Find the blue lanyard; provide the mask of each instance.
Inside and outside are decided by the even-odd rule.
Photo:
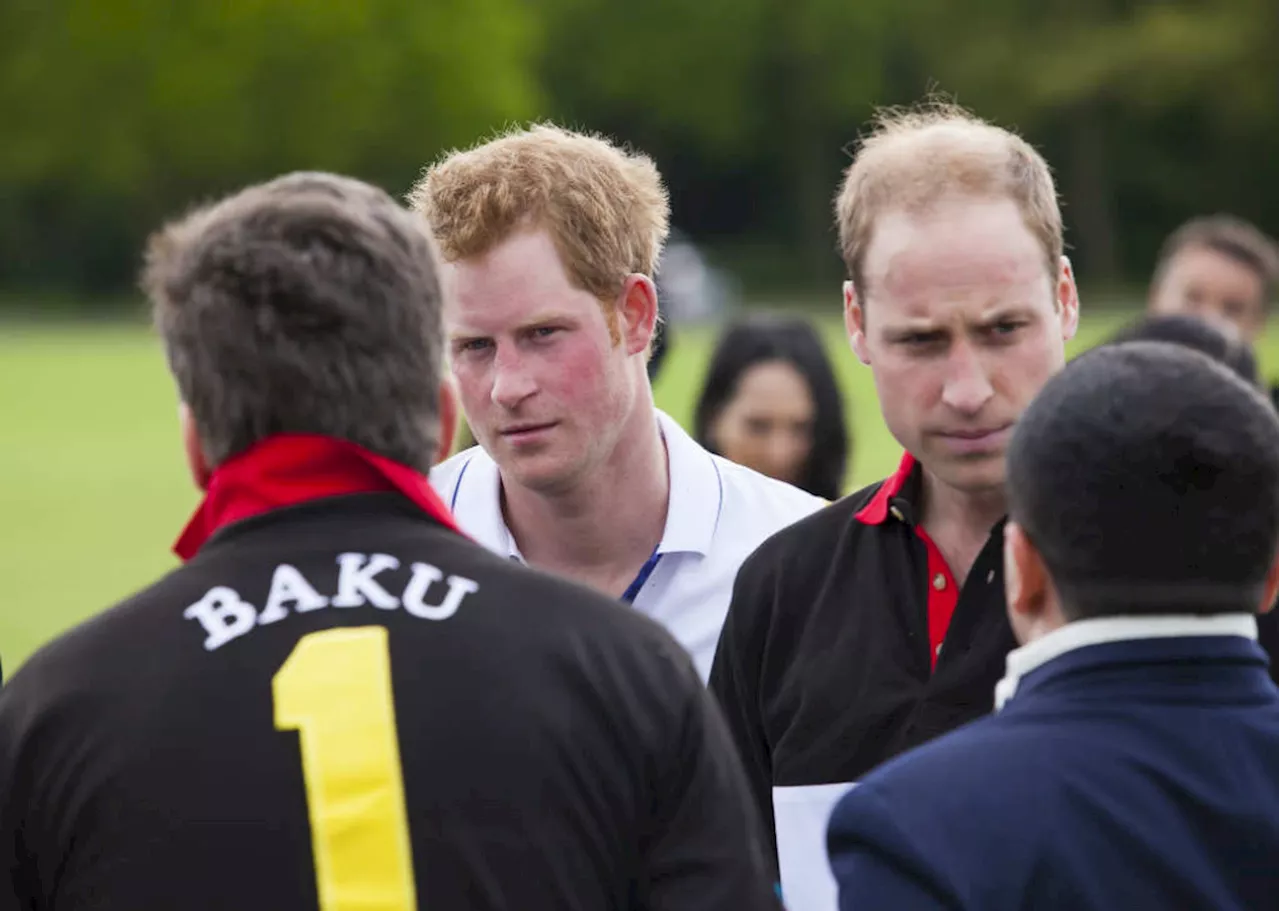
[[[657,565],[661,557],[656,548],[640,570],[636,577],[628,587],[622,596],[624,603],[632,604]]]

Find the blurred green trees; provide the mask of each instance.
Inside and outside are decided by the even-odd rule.
[[[983,0],[983,4],[935,0],[273,0],[172,4],[133,0],[0,0],[0,288],[108,292],[129,287],[144,234],[166,216],[240,184],[297,168],[333,169],[363,176],[400,195],[433,156],[515,122],[547,117],[610,133],[655,155],[671,185],[676,222],[720,250],[771,251],[742,259],[769,265],[777,279],[799,283],[838,277],[829,201],[852,141],[877,104],[910,102],[935,87],[990,118],[1018,128],[1043,150],[1059,175],[1077,268],[1093,280],[1142,279],[1159,238],[1184,217],[1203,210],[1231,210],[1275,232],[1277,188],[1277,7],[1271,0]]]

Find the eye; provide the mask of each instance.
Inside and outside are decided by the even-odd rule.
[[[530,336],[535,339],[545,339],[553,337],[557,334],[562,331],[561,327],[555,326],[539,326],[530,330]]]
[[[1025,322],[1014,320],[1005,320],[995,323],[991,328],[992,333],[998,336],[1007,336],[1012,334],[1025,325]]]
[[[492,340],[487,338],[475,338],[471,339],[463,339],[455,342],[454,347],[455,351],[459,353],[466,353],[477,352],[486,350],[492,346]]]
[[[744,421],[745,430],[751,435],[756,436],[764,436],[768,435],[771,429],[769,420],[761,418],[747,418]]]
[[[898,340],[902,343],[910,347],[919,348],[934,345],[942,341],[944,337],[942,333],[934,332],[913,332],[903,336]]]

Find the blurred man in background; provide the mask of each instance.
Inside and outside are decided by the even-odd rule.
[[[646,367],[658,315],[653,275],[668,228],[668,198],[653,162],[598,138],[544,125],[508,134],[432,165],[412,193],[412,204],[426,217],[444,253],[451,290],[445,313],[451,368],[468,422],[480,444],[432,470],[432,480],[467,533],[496,552],[589,585],[662,622],[690,653],[706,679],[740,562],[768,535],[824,505],[820,499],[706,452],[672,419],[656,410]]]
[[[1254,346],[1269,317],[1274,315],[1277,274],[1277,250],[1275,242],[1249,223],[1229,215],[1195,217],[1182,225],[1167,238],[1159,254],[1149,293],[1148,309],[1153,315],[1184,314],[1196,316],[1211,322],[1249,346]]]
[[[826,819],[836,798],[884,759],[991,711],[993,690],[1014,641],[1003,607],[1004,450],[1023,408],[1064,362],[1064,344],[1077,329],[1078,303],[1073,274],[1063,254],[1062,226],[1053,182],[1044,159],[1021,138],[948,106],[883,114],[847,170],[837,201],[840,242],[849,280],[844,285],[845,321],[853,351],[872,370],[884,420],[905,451],[897,472],[775,535],[745,562],[739,575],[711,680],[747,764],[756,800],[776,837],[784,902],[805,911],[834,907],[835,894],[823,847]]]
[[[1061,909],[1172,908],[1209,911],[1276,908],[1280,849],[1277,691],[1266,675],[1266,657],[1255,642],[1255,612],[1271,604],[1277,588],[1277,419],[1260,392],[1203,354],[1167,343],[1135,342],[1103,347],[1075,359],[1030,406],[1017,427],[1008,455],[1009,522],[1005,530],[1006,590],[1010,620],[1022,647],[1012,653],[997,693],[999,713],[885,765],[844,798],[830,821],[830,850],[844,909]]]
[[[422,221],[375,187],[329,174],[297,174],[251,188],[167,228],[152,243],[145,282],[181,397],[183,439],[192,476],[207,495],[175,548],[187,564],[153,586],[41,650],[0,692],[0,908],[39,911],[70,909],[448,909],[768,909],[776,906],[742,772],[715,707],[683,650],[664,630],[598,594],[501,559],[462,537],[424,474],[450,441],[456,407],[445,377],[439,267]]]

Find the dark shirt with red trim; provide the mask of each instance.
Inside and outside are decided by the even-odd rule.
[[[291,437],[222,467],[177,548],[191,559],[159,582],[42,649],[0,691],[0,910],[181,908],[190,911],[355,907],[451,909],[776,909],[763,843],[741,768],[719,713],[683,649],[657,623],[583,587],[514,564],[463,538],[421,474],[345,446]]]
[[[856,782],[879,763],[993,710],[994,687],[1005,671],[1005,655],[1016,646],[1003,605],[1002,522],[995,527],[960,589],[938,550],[916,520],[920,505],[921,470],[909,454],[892,477],[843,499],[772,536],[741,566],[710,680],[747,768],[754,796],[770,836],[775,834],[773,788]]]

